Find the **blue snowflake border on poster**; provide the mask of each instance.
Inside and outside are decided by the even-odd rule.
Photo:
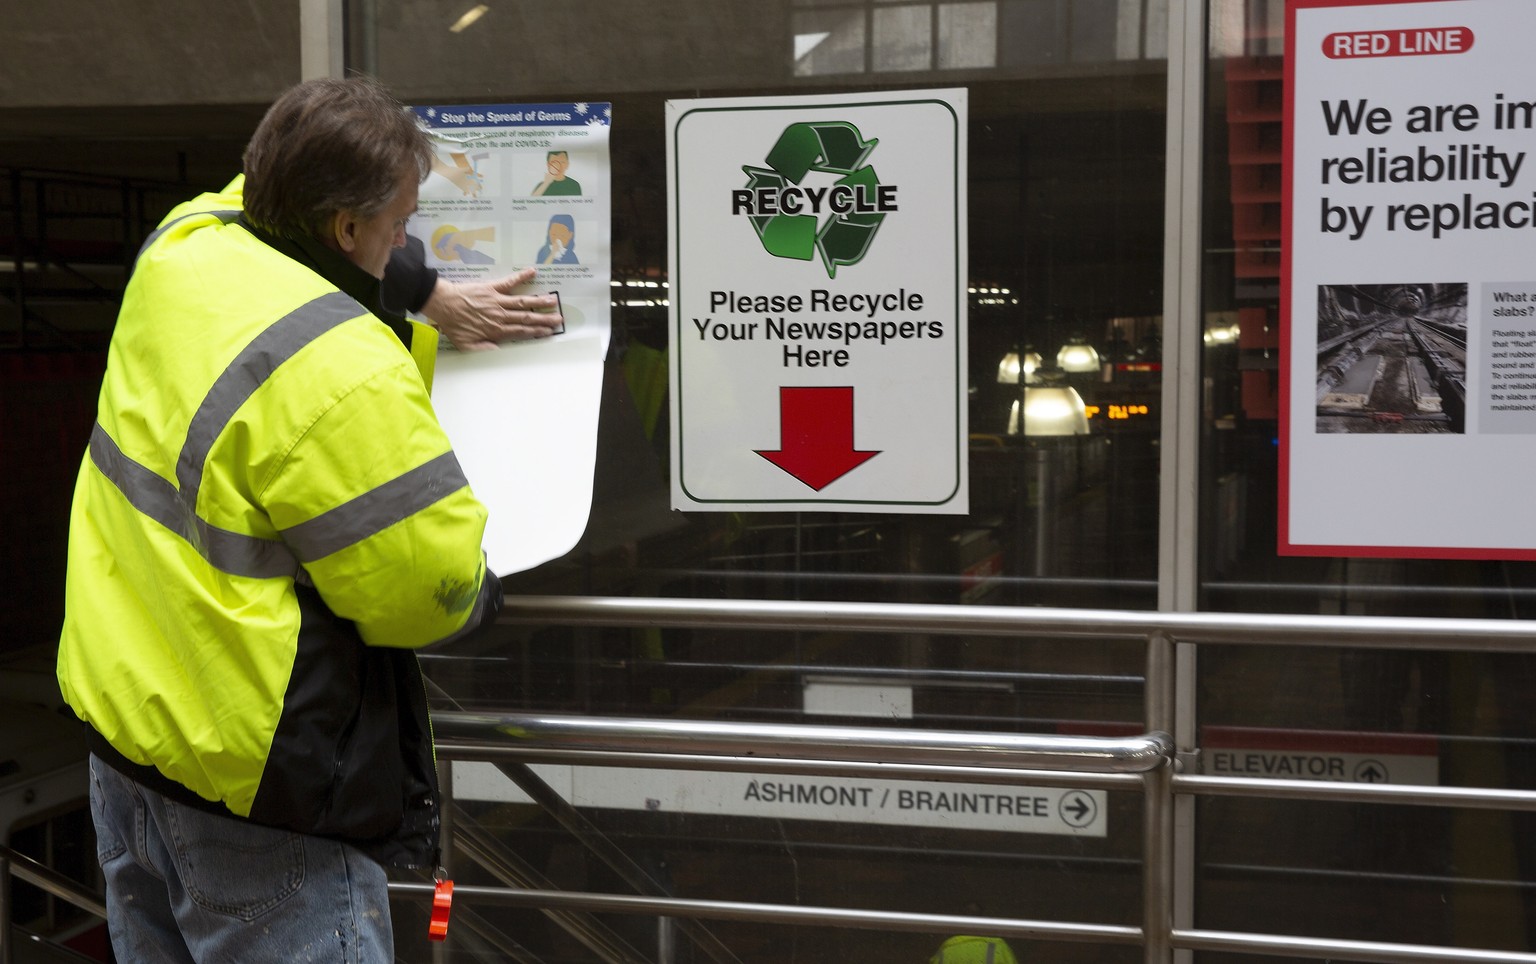
[[[508,127],[564,127],[607,126],[611,124],[612,103],[574,102],[549,104],[451,105],[419,106],[411,108],[427,127],[437,129]]]

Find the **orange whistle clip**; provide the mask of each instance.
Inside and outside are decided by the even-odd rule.
[[[454,885],[452,880],[438,880],[436,884],[429,927],[429,939],[435,941],[445,941],[447,934],[452,902],[452,894]]]

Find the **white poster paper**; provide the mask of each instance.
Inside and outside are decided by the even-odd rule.
[[[1536,515],[1525,506],[1536,445],[1536,262],[1536,58],[1531,57],[1529,0],[1439,0],[1435,2],[1290,1],[1287,8],[1285,229],[1282,271],[1282,313],[1288,326],[1283,386],[1280,553],[1450,558],[1536,558]]]
[[[449,280],[495,280],[531,264],[540,272],[528,293],[559,292],[566,331],[542,340],[505,344],[495,351],[460,353],[445,346],[438,360],[432,399],[471,485],[490,513],[484,542],[491,568],[500,575],[525,570],[568,552],[582,536],[590,512],[602,370],[610,335],[611,219],[608,103],[428,106],[413,108],[433,135],[435,158],[408,230],[425,244],[427,264]]]

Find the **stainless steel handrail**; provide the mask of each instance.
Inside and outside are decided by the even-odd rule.
[[[51,895],[64,900],[98,917],[105,918],[107,911],[103,901],[73,881],[37,861],[0,843],[0,964],[11,964],[14,959],[14,934],[10,919],[12,893],[11,882],[13,877],[33,885]]]
[[[1536,650],[1536,625],[1525,621],[1298,615],[1128,612],[1096,610],[893,604],[591,597],[523,597],[511,600],[502,615],[505,622],[585,626],[676,627],[736,630],[922,633],[943,635],[1054,637],[1139,640],[1147,644],[1146,708],[1147,738],[1162,738],[1172,713],[1171,647],[1176,643],[1326,647],[1477,652],[1525,652]],[[1145,926],[1139,931],[1149,961],[1165,961],[1173,948],[1318,958],[1336,956],[1369,961],[1413,960],[1534,962],[1536,955],[1487,950],[1174,929],[1167,902],[1174,876],[1168,802],[1177,793],[1536,810],[1536,793],[1498,789],[1383,785],[1346,785],[1317,781],[1273,781],[1177,774],[1166,768],[1141,772],[1145,798]],[[585,751],[632,765],[659,765],[663,754],[608,747]],[[689,760],[767,768],[776,762],[813,769],[828,765],[824,760],[781,761],[699,756]],[[947,767],[909,761],[906,773],[919,773],[931,766],[936,779]],[[566,750],[525,748],[557,758]],[[1123,778],[1124,773],[1099,773],[1098,780]],[[1083,780],[1094,775],[1076,772],[1062,778]]]
[[[1536,650],[1536,624],[1497,620],[1135,612],[928,605],[587,597],[522,597],[507,601],[503,622],[600,626],[656,626],[783,631],[850,631],[1139,640],[1146,646],[1146,731],[1137,737],[1098,738],[832,726],[588,718],[540,714],[441,713],[435,716],[440,751],[445,758],[775,772],[825,773],[1142,790],[1144,797],[1144,927],[1134,927],[687,900],[677,898],[463,887],[461,898],[536,906],[923,931],[987,932],[1046,939],[1144,945],[1148,961],[1164,961],[1170,948],[1373,961],[1443,960],[1532,964],[1536,954],[1173,928],[1166,898],[1175,872],[1170,857],[1169,801],[1176,793],[1535,810],[1536,793],[1501,789],[1261,780],[1179,774],[1162,765],[1174,749],[1165,731],[1172,712],[1171,646],[1182,643],[1509,652]],[[0,879],[14,874],[102,915],[100,901],[77,901],[13,853],[0,848]],[[410,896],[429,893],[429,885],[401,884],[391,888]]]
[[[541,714],[434,713],[439,756],[457,760],[509,758],[622,766],[690,767],[755,772],[814,772],[832,775],[980,780],[1018,785],[1045,782],[1081,787],[1112,779],[1111,789],[1143,789],[1148,814],[1163,811],[1167,782],[1148,779],[1171,764],[1173,745],[1167,733],[1153,732],[1133,737],[1066,737],[1026,734],[823,725],[588,717]],[[654,914],[665,917],[727,919],[920,931],[974,932],[1101,943],[1149,944],[1145,928],[1089,923],[985,919],[826,907],[752,904],[659,897],[522,891],[491,888],[462,894],[550,909],[560,907]],[[1164,888],[1151,888],[1148,912],[1162,917]],[[1149,849],[1146,867],[1160,868]]]
[[[438,742],[435,748],[440,759],[457,761],[585,764],[594,766],[635,767],[697,771],[723,771],[791,775],[809,775],[967,782],[981,784],[1116,790],[1134,790],[1143,784],[1143,772],[1094,772],[1067,770],[1028,770],[996,766],[978,767],[819,760],[782,757],[760,759],[740,756],[696,755],[681,756],[667,752],[629,753],[592,750],[529,748],[511,745],[497,746],[483,743]]]
[[[106,907],[100,896],[92,893],[77,883],[35,860],[8,847],[0,844],[0,869],[8,869],[11,875],[98,917],[106,918]]]
[[[592,717],[523,713],[492,714],[449,711],[433,714],[439,758],[458,760],[510,760],[764,772],[810,772],[839,776],[878,775],[885,778],[961,779],[1022,785],[1045,782],[1074,786],[1093,785],[1136,790],[1151,771],[1166,770],[1174,749],[1167,733],[1102,738],[822,725]],[[458,897],[552,909],[606,910],[684,919],[727,919],[920,931],[977,932],[1103,943],[1146,943],[1142,928],[1092,923],[1000,920],[828,907],[735,903],[666,897],[480,888],[455,890]],[[391,885],[397,895],[425,893],[422,889]]]
[[[1171,759],[1172,743],[1167,734],[1151,733],[1136,737],[1087,737],[803,724],[785,724],[664,719],[628,719],[536,714],[488,714],[445,712],[434,714],[434,734],[439,741],[463,740],[473,744],[579,753],[655,753],[709,756],[717,760],[741,756],[753,760],[818,760],[829,763],[935,766],[1085,771],[1092,773],[1142,773],[1156,768]]]
[[[1325,781],[1251,778],[1177,774],[1172,777],[1172,792],[1216,796],[1427,806],[1451,806],[1472,809],[1536,811],[1536,791],[1530,791],[1472,787],[1429,786],[1405,784],[1360,784]]]
[[[1175,946],[1192,950],[1362,962],[1381,964],[1411,964],[1415,962],[1465,962],[1469,964],[1528,964],[1536,961],[1536,954],[1383,942],[1354,941],[1192,929],[1177,929],[1172,932]]]
[[[1301,646],[1493,652],[1536,651],[1536,623],[1514,620],[1306,615],[1140,612],[1111,610],[834,602],[604,597],[525,596],[508,599],[500,617],[504,622],[567,625],[909,633],[953,635],[1058,636],[1143,640],[1160,632],[1181,643]]]
[[[968,916],[876,911],[857,909],[578,892],[525,890],[467,885],[454,887],[455,900],[540,908],[547,907],[653,915],[820,926],[836,926],[927,933],[968,933],[1135,946],[1143,942],[1143,930],[1131,926]],[[403,897],[431,899],[433,884],[404,882],[390,884],[391,893]]]

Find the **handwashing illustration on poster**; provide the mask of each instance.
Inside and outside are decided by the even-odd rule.
[[[433,168],[420,188],[418,210],[406,229],[424,245],[427,265],[449,280],[496,280],[530,265],[539,270],[529,294],[559,293],[564,333],[536,341],[505,344],[495,351],[459,352],[446,346],[438,358],[433,401],[471,486],[491,512],[484,541],[492,570],[503,576],[563,555],[581,539],[590,511],[602,369],[610,338],[611,219],[609,137],[611,109],[608,103],[419,106],[412,109],[433,137]]]

